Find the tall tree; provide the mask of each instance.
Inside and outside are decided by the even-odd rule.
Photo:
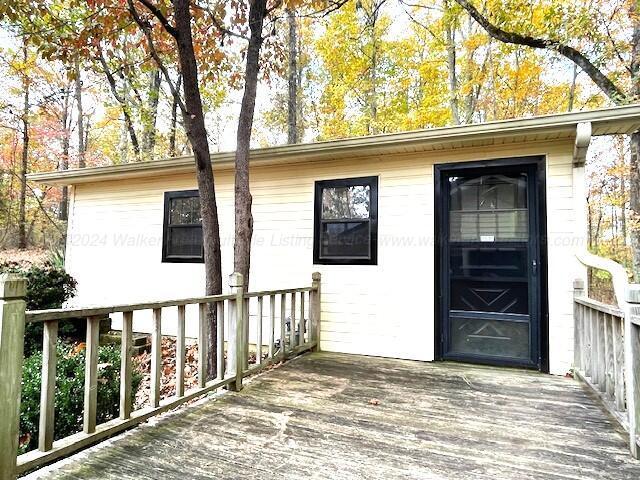
[[[82,84],[80,61],[79,57],[75,55],[74,63],[75,100],[77,109],[77,123],[78,145],[78,168],[86,168],[86,161],[85,156],[86,150],[85,125],[84,120]]]
[[[29,59],[29,54],[27,42],[27,38],[24,36],[22,49],[23,53],[23,69],[22,73],[23,93],[22,128],[22,148],[20,174],[19,214],[18,225],[18,247],[22,249],[27,248],[26,215],[26,199],[27,181],[26,177],[28,168],[30,132],[30,123],[29,119],[30,115],[30,79],[27,71]]]
[[[287,108],[287,143],[294,144],[299,142],[298,131],[298,114],[299,110],[298,101],[299,69],[298,71],[298,50],[297,23],[295,13],[293,10],[287,8],[288,40],[287,44],[288,48],[288,62],[287,79],[288,85]]]
[[[263,42],[263,29],[264,19],[268,15],[267,0],[250,0],[249,5],[248,23],[250,34],[246,55],[246,60],[244,80],[244,90],[238,122],[236,151],[235,156],[235,232],[234,255],[234,270],[242,274],[245,280],[245,286],[249,284],[251,241],[253,233],[253,219],[251,211],[252,200],[249,181],[249,167],[251,139],[255,107],[260,59],[260,52]]]
[[[158,21],[163,29],[175,42],[182,79],[184,101],[178,99],[187,137],[191,145],[195,160],[201,211],[205,270],[205,294],[215,295],[222,293],[221,251],[218,212],[213,171],[211,161],[198,75],[198,64],[193,43],[191,6],[189,0],[173,0],[173,24],[158,7],[149,0],[138,0],[141,5]],[[149,50],[170,87],[174,98],[179,98],[179,94],[166,66],[160,57],[156,48],[151,26],[148,19],[142,19],[133,0],[128,0],[129,11],[134,21],[145,34]],[[208,314],[208,327],[209,345],[217,346],[217,321],[215,309],[210,306]],[[216,374],[216,348],[209,348],[208,363],[209,377]]]

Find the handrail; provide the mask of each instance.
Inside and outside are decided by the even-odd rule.
[[[57,320],[74,318],[79,319],[89,316],[107,315],[113,313],[155,309],[159,308],[204,303],[210,303],[233,299],[236,297],[232,294],[220,294],[207,296],[157,301],[152,301],[130,304],[121,304],[109,306],[93,306],[89,305],[80,307],[26,311],[24,320],[28,323],[35,323],[53,319]],[[271,295],[306,292],[314,290],[313,287],[293,288],[251,292],[244,293],[244,298],[250,298]]]
[[[621,265],[613,260],[598,256],[586,251],[581,251],[576,254],[577,259],[585,266],[609,272],[612,276],[612,281],[616,298],[618,304],[622,309],[623,303],[626,303],[628,286],[628,275],[626,269]]]
[[[618,306],[607,305],[589,298],[584,293],[583,280],[576,281],[574,307],[575,324],[574,333],[575,337],[574,370],[578,377],[600,395],[605,405],[629,432],[629,445],[632,455],[638,459],[640,454],[640,284],[630,284],[626,269],[615,261],[597,256],[588,252],[578,252],[575,257],[585,266],[610,272]]]

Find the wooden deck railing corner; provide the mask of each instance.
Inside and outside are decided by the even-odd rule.
[[[629,284],[626,269],[613,261],[584,252],[577,255],[578,260],[585,266],[606,271],[611,274],[615,294],[618,305],[610,305],[590,299],[583,280],[579,279],[574,282],[574,371],[577,377],[599,395],[604,405],[609,411],[629,433],[629,447],[632,455],[638,459],[640,453],[640,285]]]
[[[164,301],[74,309],[60,309],[40,311],[25,311],[26,280],[13,275],[0,275],[0,404],[0,480],[14,480],[17,475],[41,466],[93,444],[197,397],[221,388],[237,391],[242,390],[244,377],[259,372],[270,365],[318,347],[320,332],[320,273],[314,272],[311,286],[258,292],[246,292],[243,276],[236,272],[229,277],[230,294]],[[86,319],[86,340],[83,427],[80,432],[54,441],[58,323],[62,321],[76,321]],[[43,339],[40,413],[37,449],[18,456],[19,440],[20,400],[25,328],[26,323],[43,323]],[[99,317],[114,313],[122,313],[119,417],[98,425],[97,398],[99,332]],[[149,406],[134,410],[132,403],[132,351],[134,311],[151,310],[151,330]],[[161,382],[163,371],[162,337],[163,309],[177,308],[175,348],[175,396],[161,399]],[[185,392],[185,337],[188,305],[198,305],[197,332],[197,386]],[[255,323],[255,364],[250,365],[250,323]],[[216,317],[216,345],[209,345],[209,315]],[[208,372],[208,348],[215,348],[216,372]],[[265,319],[264,306],[266,298],[269,304],[269,313]],[[277,297],[279,301],[279,319],[276,315]],[[268,337],[266,346],[263,341],[265,329]],[[225,312],[228,326],[225,333]]]
[[[0,279],[0,480],[13,480],[16,466],[19,430],[20,398],[24,344],[26,280],[14,274],[1,274]]]

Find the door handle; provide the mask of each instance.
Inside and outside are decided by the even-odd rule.
[[[536,259],[533,259],[532,262],[532,272],[533,276],[536,276],[537,274],[537,270],[538,264]]]

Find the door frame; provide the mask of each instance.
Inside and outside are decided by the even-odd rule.
[[[549,332],[548,294],[547,237],[546,180],[546,156],[525,156],[523,157],[511,157],[477,161],[451,163],[434,165],[434,224],[435,240],[434,244],[435,272],[435,323],[434,348],[436,360],[444,360],[444,322],[447,315],[443,294],[446,279],[444,274],[448,271],[447,260],[439,255],[448,237],[448,230],[443,223],[446,214],[444,210],[449,203],[443,197],[444,188],[443,179],[446,174],[469,171],[476,171],[488,168],[534,166],[536,174],[535,180],[538,208],[532,214],[537,215],[538,231],[537,245],[539,258],[538,273],[538,323],[539,327],[537,365],[530,367],[546,373],[549,373]],[[511,362],[492,359],[485,362],[479,359],[478,363],[509,366]]]

